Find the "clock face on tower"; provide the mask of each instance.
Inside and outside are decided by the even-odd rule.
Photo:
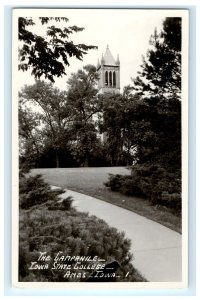
[[[97,70],[99,74],[99,81],[98,83],[99,93],[103,94],[106,93],[114,93],[116,94],[120,93],[120,64],[119,57],[118,55],[116,60],[115,60],[109,48],[109,46],[108,45],[106,51],[104,55],[102,53],[102,57],[100,63],[98,60],[97,69]]]

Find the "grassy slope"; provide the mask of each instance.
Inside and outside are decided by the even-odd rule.
[[[176,231],[181,233],[181,217],[173,214],[169,209],[161,207],[157,207],[153,206],[146,200],[140,198],[134,197],[128,197],[119,193],[111,191],[103,185],[108,179],[109,173],[114,174],[130,175],[130,170],[123,167],[103,167],[101,168],[71,168],[49,169],[36,169],[32,170],[32,174],[42,174],[44,178],[49,184],[73,190],[81,193],[86,194],[119,206],[135,212],[139,214],[157,222],[163,225]]]

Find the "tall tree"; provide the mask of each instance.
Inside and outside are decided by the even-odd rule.
[[[67,83],[68,85],[68,89],[67,94],[69,107],[73,120],[74,147],[73,150],[74,155],[82,162],[83,166],[88,166],[89,158],[91,154],[95,149],[97,141],[97,124],[98,118],[97,116],[100,111],[101,107],[99,99],[97,95],[98,91],[96,87],[98,76],[97,72],[95,67],[91,65],[87,65],[82,69],[77,72],[72,74]]]
[[[135,79],[133,88],[136,94],[141,99],[138,103],[138,109],[139,113],[135,125],[136,132],[135,139],[137,143],[138,158],[141,163],[147,161],[151,162],[159,161],[167,167],[176,168],[180,168],[181,162],[181,74],[181,18],[166,18],[163,24],[163,29],[159,35],[156,30],[150,41],[151,49],[148,50],[146,58],[143,58],[143,62],[139,76]]]
[[[143,63],[137,78],[133,80],[134,85],[127,87],[124,91],[124,96],[131,102],[130,111],[133,122],[131,127],[131,144],[135,146],[136,152],[135,154],[136,162],[132,167],[132,178],[129,176],[124,176],[123,180],[118,177],[111,177],[110,181],[107,186],[131,195],[146,197],[150,200],[152,204],[160,204],[168,206],[175,209],[179,214],[181,211],[181,18],[166,18],[163,24],[163,28],[159,36],[156,31],[150,41],[150,47],[145,58],[143,58]]]
[[[56,160],[56,167],[60,167],[59,157],[59,153],[62,148],[69,146],[70,142],[71,130],[71,124],[72,120],[68,106],[66,93],[62,92],[58,89],[53,87],[52,83],[48,84],[42,81],[37,80],[35,84],[30,86],[25,86],[21,93],[20,97],[23,101],[29,108],[32,106],[32,113],[33,119],[37,117],[39,121],[38,126],[35,127],[35,130],[39,131],[43,138],[43,143],[47,148],[47,146],[52,148],[54,152]],[[23,127],[27,133],[29,126],[31,126],[31,120],[26,119],[28,125]],[[20,125],[21,127],[23,125],[22,121],[25,116],[25,112],[21,111],[22,115]],[[30,135],[26,134],[26,138],[29,139]]]
[[[123,95],[119,94],[112,94],[104,95],[103,106],[103,118],[102,131],[105,132],[105,146],[107,150],[107,155],[112,166],[113,165],[118,165],[122,163],[130,164],[131,160],[131,156],[133,158],[134,149],[135,145],[134,136],[134,115],[133,113],[135,105],[134,96],[128,96],[128,86]]]
[[[88,50],[97,48],[96,46],[86,45],[82,43],[80,44],[75,44],[69,38],[71,34],[84,30],[84,28],[76,26],[72,26],[66,27],[62,26],[56,27],[55,22],[69,22],[68,18],[64,17],[40,17],[39,20],[42,25],[47,24],[51,21],[54,21],[53,25],[47,27],[45,36],[41,36],[35,33],[30,28],[34,27],[35,23],[32,18],[26,18],[20,17],[18,21],[19,35],[18,33],[19,41],[19,69],[24,71],[31,69],[35,78],[38,79],[43,75],[52,82],[54,82],[54,78],[66,75],[65,66],[69,66],[69,58],[73,56],[82,61],[84,55],[86,54]]]
[[[31,167],[34,163],[40,156],[43,150],[44,143],[43,142],[43,137],[41,133],[41,130],[39,130],[40,124],[40,116],[38,113],[34,112],[29,108],[26,106],[22,104],[23,100],[20,96],[19,107],[18,117],[19,121],[19,154],[21,159],[20,160],[21,167],[23,166],[24,168],[24,160],[26,160],[27,166]]]
[[[137,79],[133,79],[134,87],[136,92],[143,97],[157,96],[161,96],[166,99],[173,97],[175,97],[180,100],[181,94],[181,18],[166,18],[163,24],[163,28],[160,34],[157,33],[157,29],[151,37],[150,42],[151,47],[148,51],[145,58],[143,56],[143,62],[141,66],[141,70],[136,78]]]

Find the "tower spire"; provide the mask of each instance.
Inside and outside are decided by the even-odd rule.
[[[117,56],[116,64],[119,65],[120,65],[119,54]]]

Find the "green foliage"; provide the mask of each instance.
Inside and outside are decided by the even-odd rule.
[[[176,18],[166,18],[163,24],[163,29],[159,35],[155,29],[154,35],[151,36],[150,43],[151,47],[148,51],[146,57],[147,58],[143,57],[142,70],[138,72],[138,76],[133,80],[134,88],[138,94],[144,97],[148,97],[157,95],[164,97],[166,100],[172,97],[177,97],[180,101],[181,93],[180,94],[181,86],[181,18]]]
[[[162,167],[167,168],[171,173],[171,169],[178,170],[181,166],[181,78],[181,18],[166,18],[163,24],[163,29],[159,35],[156,30],[150,41],[150,47],[144,60],[137,78],[133,80],[134,84],[132,88],[139,101],[136,101],[135,120],[135,132],[134,139],[137,150],[137,162],[144,163],[154,164],[158,161]]]
[[[71,212],[57,211],[48,211],[46,207],[41,207],[37,209],[29,211],[22,211],[20,215],[20,275],[20,281],[86,281],[86,279],[71,279],[63,277],[64,273],[59,270],[54,270],[53,274],[50,269],[38,272],[38,270],[33,271],[28,269],[32,261],[37,260],[39,251],[45,251],[53,257],[60,251],[63,251],[63,255],[82,256],[98,256],[106,262],[116,260],[120,262],[121,267],[117,274],[122,276],[118,281],[127,281],[125,275],[128,269],[129,273],[128,281],[144,281],[130,263],[132,257],[129,251],[130,245],[130,241],[125,238],[123,233],[118,233],[116,229],[110,227],[103,221],[94,217],[90,217],[86,214],[73,211]],[[50,267],[53,267],[53,261],[50,261]],[[91,272],[87,270],[87,279]],[[72,260],[72,270],[75,263]],[[75,272],[80,272],[80,270],[75,270]],[[85,263],[89,265],[90,261]]]
[[[134,125],[135,117],[134,119],[135,103],[135,98],[130,98],[125,91],[123,95],[105,95],[103,99],[103,122],[100,127],[101,131],[105,133],[106,141],[104,146],[107,152],[107,157],[109,160],[111,165],[127,165],[131,163],[133,155],[133,150],[135,145],[134,138]]]
[[[133,79],[133,86],[127,86],[124,90],[123,98],[127,100],[129,107],[123,106],[125,119],[129,121],[127,126],[131,132],[128,136],[131,147],[136,151],[133,153],[134,163],[132,176],[111,176],[109,181],[106,185],[112,189],[123,193],[147,198],[153,204],[160,204],[172,208],[177,212],[181,212],[181,100],[181,18],[166,18],[163,24],[163,29],[159,35],[156,30],[150,41],[150,47],[145,58],[143,58],[143,63],[137,78]],[[117,141],[122,140],[124,127],[125,123],[121,122],[123,114],[118,101],[112,104],[112,109],[105,114],[113,125],[112,131],[114,141],[114,135],[117,136]],[[114,129],[120,133],[117,135]]]
[[[72,126],[71,127],[72,118],[70,114],[66,92],[63,92],[56,88],[54,88],[52,84],[48,84],[42,81],[37,80],[33,85],[24,87],[19,95],[20,99],[19,114],[19,129],[21,156],[25,156],[28,161],[38,162],[46,151],[49,149],[54,152],[55,164],[54,166],[59,167],[60,163],[60,159],[59,155],[63,150],[68,151],[71,134]],[[34,107],[34,111],[30,107]]]
[[[95,87],[98,77],[95,66],[88,65],[76,73],[72,74],[68,81],[68,91],[66,92],[53,87],[52,83],[48,84],[42,81],[37,80],[34,85],[24,87],[19,95],[20,102],[19,111],[19,125],[20,147],[20,156],[36,166],[41,165],[45,153],[52,157],[50,151],[54,153],[54,163],[53,167],[60,167],[61,156],[71,157],[72,162],[74,159],[74,165],[80,165],[87,166],[91,160],[90,158],[97,156],[99,145],[99,140],[97,136],[97,116],[95,117],[101,109],[101,103],[97,95],[97,90]]]
[[[125,195],[141,197],[145,197],[144,193],[142,191],[137,185],[136,183],[134,186],[134,181],[132,177],[133,176],[126,176],[117,174],[117,175],[110,174],[109,177],[109,181],[105,183],[105,186],[110,188],[113,191],[118,191]]]
[[[73,200],[71,196],[69,196],[61,201],[60,200],[56,202],[55,203],[55,198],[52,202],[50,199],[50,205],[48,207],[49,210],[70,210],[71,208],[71,207]]]
[[[122,193],[127,195],[145,198],[149,200],[153,205],[162,205],[168,207],[172,209],[177,213],[181,213],[181,188],[180,171],[174,172],[169,172],[158,164],[157,165],[143,164],[137,164],[132,167],[132,176],[114,175],[110,175],[109,181],[105,185],[114,191],[118,191]]]
[[[82,70],[78,70],[78,72],[72,74],[68,81],[68,89],[67,93],[68,101],[68,107],[70,111],[73,122],[72,125],[72,145],[71,150],[75,158],[79,161],[82,166],[88,166],[90,157],[98,148],[97,130],[97,126],[95,118],[100,111],[100,104],[99,99],[97,95],[98,90],[95,88],[98,78],[98,74],[95,67],[91,65],[86,65]]]
[[[56,269],[52,270],[54,262],[54,258],[59,251],[62,251],[65,256],[69,255],[74,256],[97,256],[102,259],[107,263],[114,260],[120,262],[120,268],[117,272],[118,278],[113,278],[113,281],[146,281],[134,268],[131,262],[133,255],[129,252],[130,248],[130,240],[128,240],[123,232],[118,232],[117,229],[110,227],[102,220],[84,213],[80,213],[70,206],[73,200],[71,196],[61,200],[59,197],[64,191],[60,189],[52,190],[48,184],[44,182],[40,175],[32,176],[24,174],[20,176],[19,185],[19,281],[42,282],[81,281],[86,281],[92,271],[86,270],[86,277],[80,279],[79,277],[71,278],[64,277],[65,271]],[[47,252],[51,257],[48,269],[38,270],[30,270],[31,262],[38,262],[39,252]],[[75,261],[73,260],[68,264],[71,264],[71,268],[75,273],[79,273],[84,270],[74,269]],[[83,263],[88,266],[92,263],[87,261]],[[129,272],[129,276],[125,278],[126,272]]]
[[[159,162],[164,167],[170,169],[175,169],[180,168],[181,162],[181,105],[180,101],[176,99],[172,99],[166,102],[163,98],[153,97],[150,99],[145,99],[135,105],[138,107],[135,111],[135,124],[134,122],[135,130],[134,139],[137,150],[137,161],[140,163],[154,163]]]
[[[81,61],[83,59],[83,55],[87,54],[88,50],[97,48],[96,46],[92,46],[83,44],[75,44],[69,39],[71,34],[79,32],[85,28],[75,26],[63,27],[61,28],[54,25],[47,27],[45,36],[41,36],[36,34],[29,30],[29,27],[35,25],[34,21],[30,18],[26,18],[20,17],[18,21],[19,31],[18,38],[19,36],[19,70],[25,71],[32,68],[32,74],[35,78],[39,79],[43,75],[53,83],[55,77],[59,77],[66,74],[65,70],[65,66],[69,66],[69,57],[75,57]],[[39,19],[42,25],[52,22],[55,24],[57,22],[68,22],[67,18],[50,17],[50,18],[41,17]]]
[[[85,270],[86,274],[86,278],[64,278],[65,270],[52,270],[54,258],[59,251],[63,251],[62,255],[81,256],[97,256],[101,259],[105,260],[105,263],[115,260],[120,263],[120,267],[116,274],[120,276],[119,278],[113,278],[113,281],[145,281],[133,266],[131,262],[132,256],[130,252],[130,241],[125,236],[123,232],[119,232],[114,228],[108,226],[104,221],[93,216],[88,216],[88,214],[78,212],[68,206],[70,198],[56,204],[57,196],[48,193],[49,200],[42,205],[38,205],[29,209],[20,209],[19,222],[19,281],[53,282],[70,281],[87,281],[92,270]],[[42,270],[29,270],[31,262],[38,260],[40,252],[47,252],[51,257],[48,269]],[[71,269],[76,273],[82,272],[82,270],[74,269],[75,261],[73,260],[68,264],[71,264]],[[33,182],[27,186],[34,190]],[[90,262],[83,262],[88,266],[92,263]],[[129,276],[125,278],[126,272],[129,272]]]
[[[42,179],[41,175],[29,176],[31,175],[22,175],[19,179],[19,204],[21,209],[27,209],[36,205],[44,204],[48,201],[53,201],[54,204],[60,200],[58,196],[59,195],[65,192],[61,189],[57,190],[52,190],[48,184]],[[63,206],[59,205],[60,209],[70,209],[72,200],[70,199],[65,199],[65,200],[62,205]]]

